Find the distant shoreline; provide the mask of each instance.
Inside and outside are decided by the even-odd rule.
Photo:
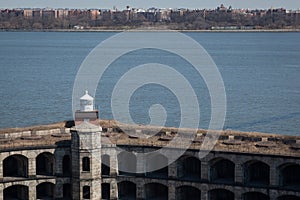
[[[133,29],[84,29],[80,30],[76,29],[0,29],[0,32],[113,32],[134,31],[142,31],[140,32],[147,31],[154,32],[158,31],[167,32],[205,32],[207,33],[212,32],[216,33],[217,32],[233,32],[231,33],[238,32],[248,32],[246,33],[253,32],[300,32],[300,29],[261,29],[241,30],[183,30],[165,29],[161,29],[154,27],[155,28]]]

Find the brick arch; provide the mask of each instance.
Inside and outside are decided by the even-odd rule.
[[[55,184],[51,182],[47,181],[43,181],[45,182],[42,182],[37,185],[36,186],[36,198],[39,199],[50,198],[54,199],[55,195]]]
[[[25,156],[21,154],[14,154],[7,156],[3,161],[2,166],[3,164],[3,176],[6,177],[27,177],[28,175],[28,158]]]
[[[204,190],[204,188],[201,188],[201,191],[207,191],[207,192],[211,190],[227,190],[235,194],[237,193],[236,188],[235,190],[235,186],[222,185],[212,184],[207,184],[207,186]]]
[[[182,155],[176,162],[177,172],[177,177],[181,179],[194,180],[200,180],[201,178],[201,162],[197,157],[184,154],[186,155]]]
[[[218,157],[209,161],[209,180],[213,182],[224,183],[229,183],[227,182],[233,183],[235,179],[235,163],[232,161],[226,158],[222,157]]]
[[[46,175],[50,176],[54,175],[55,159],[54,154],[53,154],[48,151],[46,151],[41,153],[36,156],[36,174],[39,175]]]
[[[11,186],[18,185],[22,185],[30,187],[33,185],[36,185],[31,183],[33,182],[31,181],[19,181],[15,182],[11,181],[12,182],[8,182],[4,184],[3,185],[3,189],[7,188]]]
[[[136,155],[134,153],[126,151],[121,151],[117,156],[118,164],[119,174],[122,175],[131,175],[136,173],[137,161]]]
[[[244,178],[244,183],[248,185],[269,185],[270,175],[270,166],[266,163],[262,161],[258,160],[254,159],[256,160],[249,160],[243,164]]]
[[[14,184],[16,185],[11,185],[4,188],[3,193],[3,199],[16,199],[25,200],[29,199],[29,187],[26,185],[18,184]]]
[[[187,152],[183,152],[185,153],[180,156],[186,156],[195,157],[199,159],[199,156],[197,155],[199,155],[197,151],[185,151]]]
[[[146,199],[157,199],[159,198],[161,200],[168,200],[168,186],[165,185],[160,183],[155,182],[151,182],[151,183],[144,184],[145,198]]]
[[[277,168],[279,177],[279,185],[285,187],[290,187],[296,189],[300,189],[300,165],[298,164],[289,162],[281,165]]]
[[[296,159],[278,159],[278,160],[274,165],[277,169],[286,164],[292,163],[295,164],[300,165],[300,160]]]
[[[182,186],[176,187],[175,192],[176,200],[187,200],[185,199],[192,200],[196,200],[201,199],[201,190],[193,186],[183,185]]]
[[[176,181],[174,184],[174,186],[175,188],[183,186],[190,186],[195,187],[201,190],[202,192],[203,188],[202,190],[203,185],[205,185],[204,183],[191,181],[181,182],[183,181]]]
[[[42,153],[47,153],[54,154],[55,153],[55,149],[37,149],[39,150],[34,150],[34,151],[36,154],[36,156]]]
[[[118,198],[121,199],[136,199],[136,183],[131,181],[121,181],[117,183],[118,187],[118,196],[119,194]]]
[[[245,192],[247,193],[243,193],[242,196],[242,200],[270,200],[270,197],[267,195],[263,193],[259,192]]]
[[[154,154],[149,154],[146,158],[146,162],[145,160],[146,166],[146,175],[150,177],[162,177],[167,178],[168,176],[168,158],[162,154],[158,153],[152,153]]]
[[[161,184],[165,186],[169,186],[168,181],[169,180],[164,179],[166,180],[160,179],[154,179],[156,180],[152,179],[143,179],[143,185],[145,185],[151,183],[156,183]],[[141,184],[140,183],[135,181],[131,179],[131,181],[137,184]]]
[[[38,185],[42,183],[49,183],[56,184],[56,180],[54,179],[40,179],[39,181],[38,179],[36,185]]]
[[[3,160],[8,157],[10,156],[17,155],[21,155],[27,157],[28,159],[31,158],[35,158],[36,156],[36,154],[31,154],[35,151],[14,151],[10,152],[5,152],[1,153],[2,157],[2,161]]]
[[[234,200],[234,192],[231,191],[227,189],[223,189],[217,188],[215,189],[209,190],[208,193],[208,200]]]
[[[203,161],[210,162],[215,159],[220,158],[226,159],[234,163],[239,163],[240,161],[240,159],[236,158],[237,157],[230,154],[214,153],[210,153],[205,157],[200,160]]]
[[[255,156],[249,156],[251,157],[245,156],[246,157],[242,156],[241,159],[238,160],[240,160],[239,163],[243,163],[244,164],[251,161],[263,162],[264,163],[271,167],[272,166],[274,165],[273,160],[264,158],[265,157]]]
[[[66,174],[66,173],[64,174],[63,162],[64,156],[69,156],[70,160],[70,164],[71,162],[71,153],[68,149],[58,148],[53,150],[55,151],[53,152],[55,159],[55,172],[60,175],[65,176],[69,176],[71,175],[70,171],[71,167],[70,167],[66,170],[65,171],[65,172],[68,171],[70,172]]]

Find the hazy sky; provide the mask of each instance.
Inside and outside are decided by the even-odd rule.
[[[166,8],[215,8],[222,3],[226,6],[230,5],[234,8],[249,8],[253,9],[258,8],[270,8],[272,7],[277,8],[282,7],[295,10],[300,8],[300,0],[0,0],[0,8],[43,8],[47,7],[54,8],[111,8],[114,6],[119,9],[124,9],[128,4],[130,7],[141,8],[149,8],[151,7]]]

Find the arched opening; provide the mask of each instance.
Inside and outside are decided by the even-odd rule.
[[[245,184],[254,185],[269,185],[270,169],[269,165],[266,164],[266,163],[259,161],[250,161],[244,164],[244,176]]]
[[[132,182],[128,181],[123,181],[118,183],[118,191],[119,199],[122,200],[132,200],[136,199],[136,184]]]
[[[119,153],[117,157],[118,161],[119,175],[134,175],[136,172],[136,165],[137,161],[136,160],[136,156],[132,153],[130,152],[124,151],[120,153]]]
[[[102,183],[101,185],[102,199],[110,199],[110,184],[108,183]]]
[[[90,186],[83,186],[83,199],[90,199]]]
[[[102,155],[101,158],[102,163],[101,164],[101,171],[102,175],[107,176],[111,175],[110,174],[110,156],[106,154],[104,155]]]
[[[53,199],[54,197],[54,191],[55,185],[53,183],[45,182],[44,183],[40,183],[40,184],[36,186],[36,193],[37,199]]]
[[[6,200],[28,200],[29,198],[29,191],[28,186],[20,185],[15,185],[8,187],[3,190],[3,199]]]
[[[286,164],[280,167],[280,176],[279,181],[280,179],[280,185],[286,187],[292,188],[295,189],[299,189],[300,187],[300,165],[294,164]]]
[[[194,157],[190,157],[182,156],[177,162],[177,176],[180,178],[190,180],[200,180],[201,178],[201,164],[200,160]]]
[[[234,193],[228,190],[222,189],[213,189],[208,192],[208,199],[211,200],[234,200]]]
[[[88,157],[83,157],[82,160],[82,171],[84,171],[89,172],[90,170],[90,158]]]
[[[3,176],[6,177],[27,177],[28,175],[28,158],[22,155],[13,155],[8,157],[3,160]]]
[[[65,155],[63,158],[62,168],[63,170],[63,176],[70,176],[71,174],[71,170],[72,172],[71,167],[71,160],[69,155]]]
[[[39,154],[36,158],[36,174],[39,175],[46,175],[50,176],[54,174],[53,172],[54,166],[54,155],[50,153],[47,152]]]
[[[147,158],[146,163],[146,167],[147,171],[146,176],[151,177],[163,178],[167,178],[168,176],[168,160],[164,155],[158,154],[154,154],[156,155],[152,155],[148,157]]]
[[[176,189],[176,200],[197,200],[201,199],[201,191],[198,189],[194,187],[190,186],[182,186],[177,188]]]
[[[68,199],[66,200],[72,199],[72,185],[68,183],[64,184],[63,185],[63,199]]]
[[[262,193],[258,192],[246,192],[248,193],[244,193],[242,196],[242,199],[245,200],[270,200],[269,196],[266,195]]]
[[[231,161],[227,159],[219,158],[217,158],[210,162],[210,179],[212,182],[223,183],[233,183],[234,181],[235,168],[235,164]]]
[[[147,200],[168,200],[168,187],[164,185],[157,183],[150,183],[143,186],[145,187],[144,189],[146,197]]]
[[[276,199],[278,200],[300,200],[300,197],[299,197],[292,195],[283,195],[285,196],[281,196]]]

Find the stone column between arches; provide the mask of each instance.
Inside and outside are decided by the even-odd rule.
[[[236,183],[241,184],[243,183],[244,176],[243,171],[243,164],[239,162],[237,163],[235,163],[235,175],[234,179]]]
[[[110,184],[110,200],[117,200],[118,198],[118,187],[117,182],[116,180],[112,180]]]
[[[176,200],[176,185],[175,181],[168,181],[168,199],[171,200]]]
[[[28,177],[35,177],[36,175],[36,158],[34,157],[28,157]]]
[[[1,156],[0,163],[0,180],[4,179],[3,178],[3,159]]]

